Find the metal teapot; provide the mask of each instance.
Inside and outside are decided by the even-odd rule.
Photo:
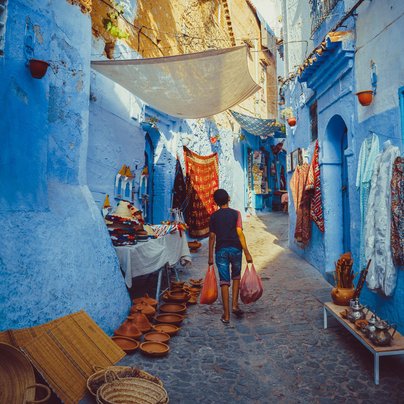
[[[368,338],[370,338],[372,334],[376,331],[376,329],[375,325],[378,320],[377,316],[374,314],[372,314],[368,321],[368,323],[366,327],[365,328],[365,333]]]
[[[381,346],[387,346],[391,345],[397,326],[395,325],[389,325],[386,321],[382,320],[380,320],[376,322],[375,326],[376,330],[369,336],[370,340],[376,345]],[[392,327],[394,330],[392,334],[389,333],[389,331]]]
[[[366,318],[366,315],[364,311],[365,308],[366,307],[359,303],[359,299],[355,298],[357,299],[351,299],[350,302],[350,308],[348,309],[347,318],[351,323],[355,323],[355,321]]]

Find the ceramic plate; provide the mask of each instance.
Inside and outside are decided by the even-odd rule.
[[[121,349],[127,353],[132,353],[137,350],[139,346],[139,342],[131,338],[120,336],[114,336],[110,338],[121,348]]]
[[[169,350],[169,346],[166,344],[160,342],[150,341],[148,342],[144,342],[140,344],[140,349],[144,354],[156,357],[164,356],[168,354]]]

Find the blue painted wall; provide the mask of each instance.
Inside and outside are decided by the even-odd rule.
[[[84,308],[106,332],[110,333],[125,317],[130,301],[111,243],[101,216],[86,183],[91,37],[90,17],[81,13],[79,8],[60,1],[33,0],[29,2],[16,0],[8,3],[8,14],[5,52],[0,64],[0,107],[4,114],[0,122],[0,135],[2,145],[0,179],[0,217],[4,236],[0,245],[0,329],[18,328],[36,325]],[[33,79],[25,65],[24,46],[25,21],[28,16],[33,25],[34,39],[34,57],[51,61],[53,66],[42,80]]]
[[[313,100],[318,99],[318,136],[320,148],[320,164],[324,215],[325,219],[325,233],[321,234],[313,223],[312,240],[305,249],[300,249],[293,240],[296,218],[292,199],[290,194],[290,226],[289,231],[291,248],[315,266],[331,283],[335,261],[343,251],[343,221],[341,185],[341,162],[345,156],[347,164],[350,224],[349,232],[355,272],[359,272],[360,222],[359,193],[355,186],[359,152],[363,140],[373,132],[379,135],[381,145],[388,139],[403,150],[401,128],[398,90],[404,83],[404,78],[397,67],[403,64],[403,45],[400,38],[401,26],[396,17],[404,12],[404,4],[397,0],[390,0],[387,7],[376,2],[365,2],[358,10],[357,19],[350,18],[344,24],[343,31],[352,30],[354,35],[340,46],[333,45],[334,55],[322,59],[327,60],[310,73],[303,73],[305,86],[301,87],[297,79],[291,81],[287,89],[287,103],[294,107],[298,119],[295,129],[288,128],[287,149],[291,151],[299,147],[307,148],[311,157],[314,145],[310,138],[310,129],[309,106]],[[364,287],[361,299],[382,317],[397,324],[400,331],[404,332],[404,272],[399,270],[396,290],[392,297],[387,298],[373,292]],[[373,62],[376,66],[378,82],[376,95],[371,105],[365,108],[359,104],[355,92],[372,88],[370,67]],[[341,1],[333,12],[331,18],[327,19],[313,37],[316,46],[331,27],[335,25],[344,10],[352,6]],[[343,157],[340,149],[341,137],[346,129],[347,148]],[[288,173],[288,182],[293,174]]]

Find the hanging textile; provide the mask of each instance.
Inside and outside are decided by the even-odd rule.
[[[248,67],[248,49],[245,45],[226,49],[212,50],[189,54],[156,58],[140,59],[98,61],[91,62],[91,67],[125,88],[154,108],[175,117],[184,118],[201,118],[211,116],[224,111],[240,103],[262,88],[251,77]]]
[[[393,261],[396,266],[404,266],[404,157],[397,157],[393,165],[393,170],[391,182],[391,211],[392,215],[391,232],[391,241],[392,257]]]
[[[280,179],[280,190],[286,190],[286,184],[285,169],[283,165],[281,166]]]
[[[310,194],[305,191],[310,167],[306,162],[303,165],[297,166],[292,176],[290,187],[296,210],[296,221],[294,237],[299,244],[303,247],[308,243],[311,237],[310,207]]]
[[[376,158],[379,153],[379,137],[374,133],[372,136],[365,139],[362,144],[359,155],[357,174],[356,181],[356,186],[360,193],[360,217],[361,221],[360,234],[360,269],[364,268],[367,262],[365,258],[365,254],[364,252],[365,248],[364,235],[365,219],[367,215],[367,208],[372,174]]]
[[[319,144],[317,139],[315,146],[312,159],[310,166],[306,188],[306,191],[309,192],[308,198],[310,198],[310,217],[314,222],[317,226],[321,232],[324,232],[324,220],[322,206],[321,183],[320,176],[319,153]]]
[[[185,162],[186,170],[187,197],[189,198],[189,203],[186,210],[186,218],[189,229],[189,233],[190,237],[196,237],[200,238],[208,236],[209,232],[209,220],[210,216],[217,208],[213,198],[213,193],[218,187],[218,157],[217,152],[207,156],[201,156],[184,147]]]
[[[263,119],[250,116],[242,114],[238,112],[230,110],[231,113],[236,120],[242,128],[252,135],[264,137],[273,136],[275,133],[280,132],[281,126],[277,124],[275,119]],[[284,133],[281,137],[285,137]]]
[[[175,176],[173,188],[173,196],[172,207],[173,209],[177,208],[181,210],[184,210],[186,203],[186,186],[183,174],[181,165],[179,160],[177,158],[176,165]]]
[[[372,259],[369,269],[366,281],[369,288],[380,292],[387,296],[392,295],[396,286],[397,272],[392,260],[391,245],[391,183],[393,164],[395,160],[400,154],[399,148],[392,145],[390,141],[386,141],[383,146],[383,152],[377,156],[372,174],[365,227],[365,252],[366,260]]]

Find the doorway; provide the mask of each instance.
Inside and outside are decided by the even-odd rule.
[[[145,219],[147,223],[153,223],[153,212],[154,180],[153,181],[154,173],[154,147],[149,133],[146,133],[145,140],[145,168],[147,168],[148,177],[147,178],[147,185],[145,188],[146,198],[143,193],[142,198],[142,209],[144,213]]]
[[[334,270],[334,265],[342,253],[350,251],[350,227],[349,178],[349,167],[347,159],[348,143],[348,130],[344,121],[341,116],[335,115],[329,121],[326,128],[323,144],[320,144],[321,154],[321,175],[323,199],[325,227],[324,239],[325,259],[325,272],[330,272]]]

